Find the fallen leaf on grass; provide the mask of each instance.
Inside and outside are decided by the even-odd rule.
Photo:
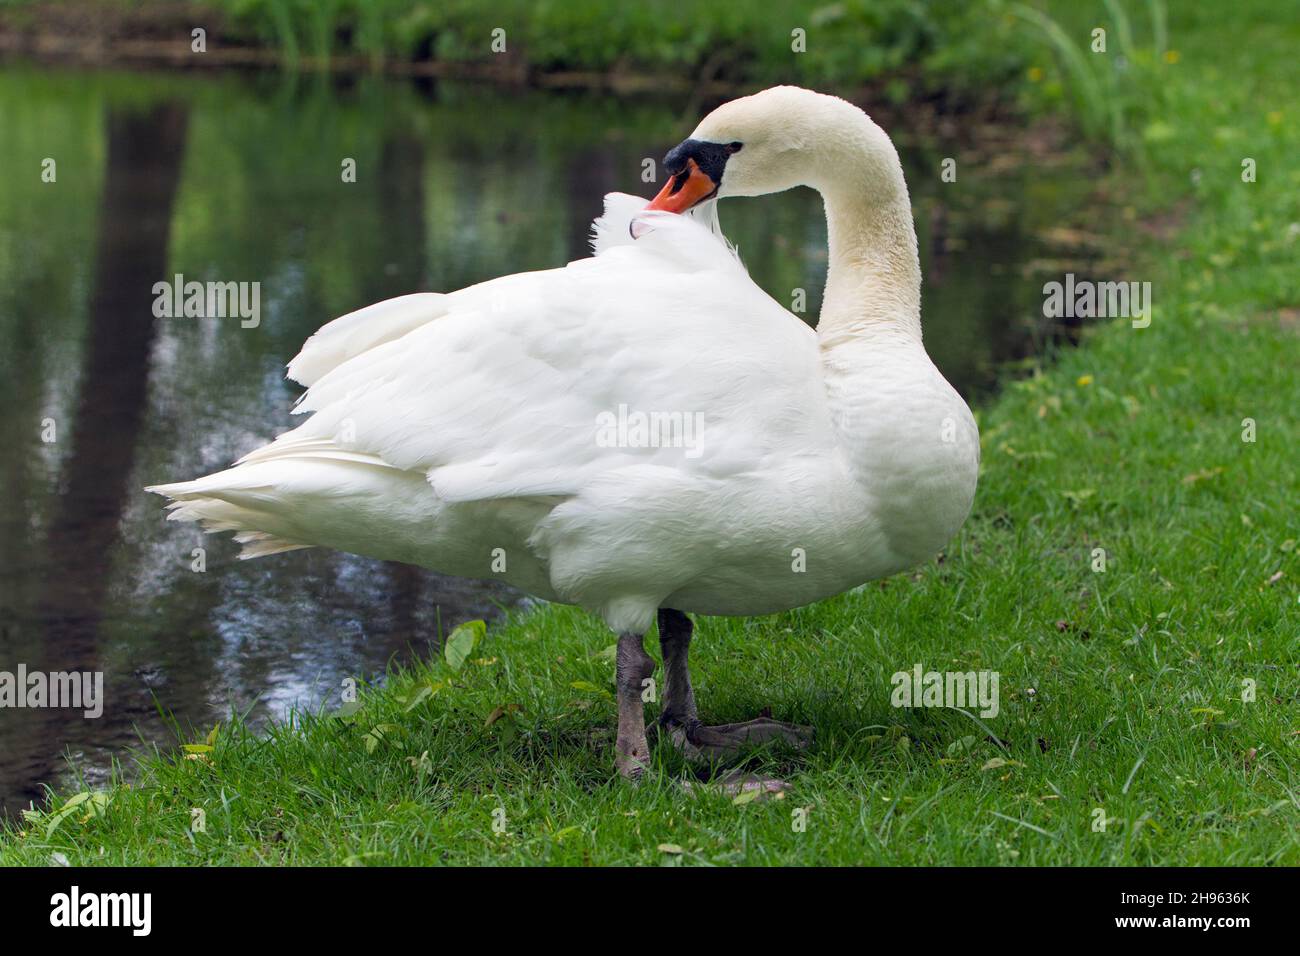
[[[419,706],[423,702],[439,692],[445,686],[443,681],[435,683],[426,683],[417,688],[407,699],[404,709],[404,713],[409,713]]]
[[[588,681],[579,680],[571,682],[570,686],[574,689],[585,693],[598,695],[608,700],[613,700],[613,695],[606,688],[600,687]]]
[[[1199,481],[1215,477],[1224,471],[1224,467],[1215,467],[1200,470],[1187,475],[1182,478],[1182,483],[1189,485],[1193,484]]]
[[[978,738],[974,735],[965,735],[949,744],[945,751],[949,757],[956,757],[964,753],[971,751],[978,743]]]
[[[432,762],[429,753],[426,749],[418,758],[414,756],[408,756],[406,760],[418,774],[422,776],[428,773],[432,770]]]
[[[1196,715],[1200,715],[1202,719],[1201,728],[1206,730],[1210,730],[1216,727],[1230,727],[1235,725],[1236,721],[1221,722],[1217,719],[1225,715],[1225,711],[1210,707],[1201,707],[1199,708],[1192,708],[1190,712]]]
[[[381,723],[372,728],[362,737],[367,754],[373,753],[381,743],[386,741],[390,735],[395,735],[401,732],[400,726],[390,723]]]
[[[1023,763],[1018,761],[1005,759],[1000,757],[993,757],[986,762],[981,768],[982,771],[986,771],[999,768],[1006,766],[1013,766],[1024,767]]]
[[[483,728],[489,728],[499,720],[508,715],[523,711],[522,706],[516,703],[510,703],[495,707],[488,717]]]
[[[455,628],[447,638],[444,649],[444,661],[454,671],[459,671],[474,648],[486,633],[486,623],[480,619],[464,623]]]
[[[103,815],[111,799],[109,793],[102,791],[83,791],[72,796],[56,811],[49,816],[46,826],[45,836],[48,840],[62,823],[80,809],[86,812],[79,820],[83,824],[96,817]]]

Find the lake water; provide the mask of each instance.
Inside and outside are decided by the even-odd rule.
[[[283,365],[322,322],[379,299],[420,290],[451,290],[502,274],[558,266],[585,253],[589,224],[610,189],[653,195],[642,166],[688,134],[707,104],[372,79],[55,71],[8,64],[0,79],[0,670],[90,670],[104,673],[106,706],[98,720],[68,710],[0,708],[0,804],[11,813],[40,795],[40,784],[69,780],[68,757],[93,784],[141,738],[165,746],[176,742],[172,726],[206,729],[236,709],[260,721],[337,699],[341,677],[376,678],[391,663],[424,652],[459,621],[492,615],[520,598],[502,586],[456,580],[411,567],[310,550],[239,563],[234,543],[165,521],[161,500],[140,490],[147,483],[198,476],[223,467],[285,428],[298,388],[284,380]],[[1033,355],[1062,334],[1042,317],[1039,270],[1059,252],[1041,238],[1083,202],[1089,179],[1079,163],[1006,163],[1006,156],[969,151],[956,184],[940,181],[942,159],[962,152],[895,125],[913,195],[922,256],[926,341],[938,365],[968,398],[988,393],[1000,364]],[[722,222],[758,283],[783,303],[805,288],[808,317],[816,317],[825,270],[825,229],[817,196],[806,191],[722,204]],[[243,329],[238,319],[154,319],[152,286],[178,273],[190,280],[261,282],[261,324]],[[193,570],[193,548],[206,547],[206,571]],[[357,182],[341,177],[343,160],[356,160]]]

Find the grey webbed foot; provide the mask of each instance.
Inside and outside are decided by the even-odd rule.
[[[694,627],[689,617],[677,610],[662,607],[657,618],[665,671],[663,708],[658,724],[683,756],[695,763],[714,763],[731,759],[748,750],[776,743],[798,750],[808,749],[813,737],[813,728],[773,720],[767,711],[754,720],[711,726],[703,724],[698,718],[688,667],[688,655]]]
[[[770,744],[784,745],[796,750],[806,750],[812,743],[814,730],[810,727],[782,722],[763,716],[748,721],[718,725],[706,725],[694,718],[681,721],[667,715],[660,720],[661,726],[680,753],[688,760],[698,763],[713,763],[734,758],[750,750]]]

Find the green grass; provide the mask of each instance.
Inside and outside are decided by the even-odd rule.
[[[1015,16],[1035,29],[1054,50],[1065,82],[1059,83],[1059,95],[1071,97],[1070,109],[1083,133],[1131,156],[1140,148],[1134,133],[1135,121],[1161,104],[1159,93],[1167,60],[1167,12],[1164,0],[1144,0],[1142,13],[1150,43],[1135,44],[1133,23],[1120,0],[1103,0],[1106,16],[1066,25],[1054,20],[1049,12],[1014,2],[1009,8]]]
[[[981,416],[985,460],[975,513],[940,561],[808,608],[762,619],[700,619],[692,656],[698,702],[708,721],[743,719],[769,704],[776,716],[816,726],[819,743],[808,755],[760,754],[753,765],[794,783],[786,799],[736,804],[723,795],[684,793],[686,770],[664,744],[640,788],[612,779],[612,638],[594,618],[550,606],[494,626],[458,671],[440,661],[399,673],[346,716],[301,716],[265,737],[223,725],[206,753],[148,755],[137,781],[55,819],[67,795],[0,836],[0,864],[44,864],[57,852],[74,864],[223,863],[1300,864],[1300,571],[1296,541],[1300,275],[1295,268],[1300,218],[1297,25],[1270,22],[1271,4],[1242,0],[1227,25],[1189,5],[1171,8],[1162,108],[1145,120],[1143,171],[1119,165],[1103,187],[1131,207],[1130,230],[1112,237],[1132,263],[1127,279],[1152,281],[1156,308],[1150,328],[1105,324],[1039,374],[1012,383]],[[891,708],[889,676],[920,661],[927,669],[1000,671],[1002,713],[982,724],[954,710]],[[1151,239],[1144,224],[1173,208],[1186,220],[1169,242]],[[1258,182],[1241,182],[1242,157],[1258,161]],[[206,810],[206,833],[190,833],[191,808]],[[1245,418],[1255,421],[1256,442],[1241,440]],[[809,808],[804,830],[791,826],[795,809]],[[1256,682],[1255,700],[1242,701],[1243,680]],[[1105,549],[1106,571],[1092,569],[1096,548]]]

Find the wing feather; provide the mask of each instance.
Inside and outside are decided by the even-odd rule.
[[[814,333],[754,285],[732,249],[704,223],[666,213],[645,214],[649,230],[633,241],[627,227],[645,200],[612,193],[594,229],[595,256],[559,269],[508,276],[445,295],[409,296],[360,310],[324,326],[290,365],[290,376],[309,385],[296,410],[313,417],[245,459],[251,463],[283,455],[356,454],[397,468],[423,471],[439,497],[452,501],[577,494],[595,475],[631,465],[665,466],[706,476],[720,476],[760,464],[770,453],[786,457],[801,446],[824,448],[829,426],[814,366],[819,356]],[[608,440],[608,422],[621,413],[701,416],[696,448]]]

